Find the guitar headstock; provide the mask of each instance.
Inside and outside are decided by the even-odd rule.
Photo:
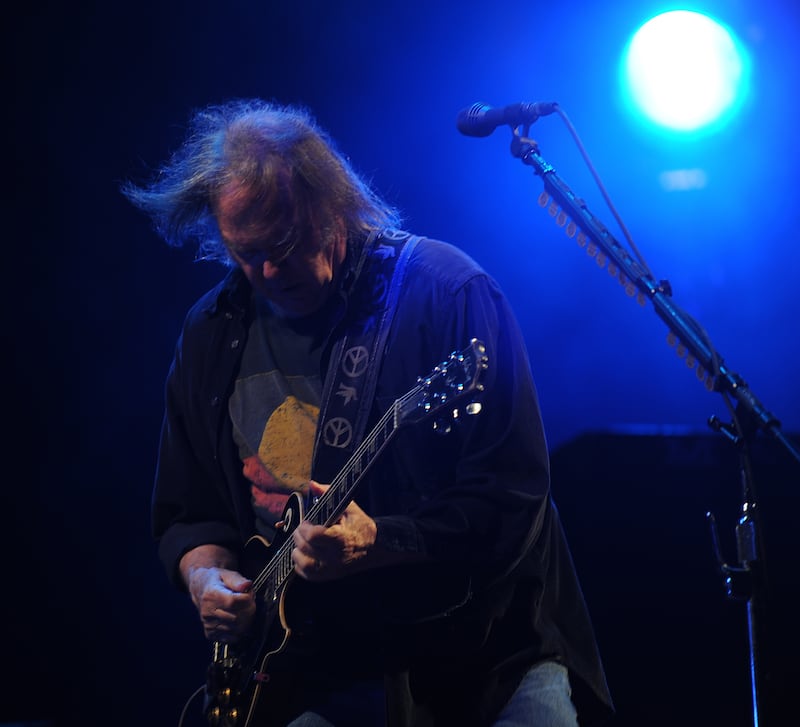
[[[477,339],[472,339],[467,347],[462,350],[451,353],[449,357],[434,368],[427,376],[419,377],[415,388],[395,403],[396,425],[417,422],[431,416],[435,416],[435,427],[440,430],[449,431],[449,421],[457,420],[462,412],[458,407],[469,395],[483,390],[482,377],[488,366],[488,358],[485,345]],[[480,413],[480,403],[468,400],[462,411],[470,415]]]

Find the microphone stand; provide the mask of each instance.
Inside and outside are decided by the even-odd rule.
[[[726,366],[722,358],[715,352],[703,330],[672,301],[670,284],[666,281],[656,282],[650,273],[623,247],[556,173],[554,167],[541,156],[537,143],[520,132],[520,127],[514,130],[510,151],[543,180],[544,190],[538,200],[571,238],[577,235],[579,243],[603,265],[607,263],[609,271],[642,306],[649,299],[658,315],[670,329],[670,340],[687,359],[687,366],[696,367],[696,374],[709,390],[737,400],[732,424],[724,424],[715,417],[709,419],[708,426],[733,442],[739,454],[742,491],[741,515],[736,528],[738,567],[729,566],[721,557],[714,516],[708,513],[715,553],[730,598],[747,601],[749,660],[754,727],[767,727],[766,712],[762,703],[769,671],[762,648],[766,621],[766,589],[758,505],[756,500],[747,440],[760,430],[776,441],[800,464],[800,450],[781,432],[779,420],[765,408],[741,377]]]

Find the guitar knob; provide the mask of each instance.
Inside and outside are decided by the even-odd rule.
[[[438,434],[442,436],[448,434],[452,431],[452,424],[449,420],[443,419],[439,419],[434,421],[433,426],[433,430]]]

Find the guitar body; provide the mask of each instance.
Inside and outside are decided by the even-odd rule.
[[[265,726],[282,724],[283,718],[278,709],[263,710],[259,708],[272,703],[276,707],[286,700],[265,698],[265,694],[281,688],[277,685],[283,680],[285,688],[296,655],[286,652],[292,631],[286,620],[285,595],[291,579],[287,578],[279,587],[270,590],[268,581],[255,588],[257,607],[253,636],[241,645],[214,644],[215,657],[209,667],[207,676],[205,712],[208,723],[213,727],[249,727],[256,724]],[[282,528],[272,543],[258,535],[251,537],[244,546],[241,573],[254,580],[277,555],[281,548],[290,549],[290,535],[303,518],[303,500],[299,494],[292,493],[282,515]]]
[[[328,653],[337,653],[340,659],[348,657],[351,671],[358,665],[380,674],[390,663],[393,670],[399,668],[404,654],[423,647],[411,642],[414,625],[426,626],[446,616],[471,598],[471,580],[465,573],[443,572],[438,564],[415,564],[362,573],[335,582],[311,583],[296,577],[288,578],[277,592],[257,591],[258,609],[252,639],[241,645],[215,645],[220,657],[214,659],[208,669],[206,717],[211,727],[283,727],[292,717],[293,699],[301,696],[303,674]],[[281,543],[286,543],[300,519],[287,519],[284,512],[284,524],[293,525],[271,544],[259,536],[250,537],[245,547],[243,572],[250,577],[274,559]],[[292,517],[303,512],[302,500],[294,495],[287,506]],[[396,631],[401,637],[390,643],[385,635]],[[361,645],[361,652],[354,645],[355,641]]]
[[[451,568],[445,574],[437,563],[424,563],[369,571],[327,583],[313,583],[294,577],[291,533],[303,519],[329,527],[341,516],[361,480],[400,427],[435,415],[440,426],[446,411],[455,421],[461,415],[453,405],[482,387],[480,380],[488,362],[484,345],[474,338],[466,349],[454,353],[395,402],[361,444],[321,497],[315,499],[306,514],[301,496],[293,493],[284,509],[281,531],[272,544],[256,535],[245,544],[242,572],[252,579],[258,608],[252,635],[239,646],[215,642],[207,675],[205,715],[210,727],[276,727],[286,724],[292,716],[293,697],[301,695],[303,674],[329,654],[337,654],[337,676],[384,673],[390,661],[392,671],[415,646],[405,635],[447,616],[470,601],[472,594],[470,577]],[[469,415],[480,412],[480,405],[471,401],[463,410]],[[393,630],[403,635],[398,638],[390,636]]]

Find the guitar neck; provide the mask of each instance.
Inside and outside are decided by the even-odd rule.
[[[341,470],[332,481],[327,491],[314,501],[306,517],[315,524],[330,526],[337,520],[352,499],[356,488],[366,473],[395,434],[399,427],[397,423],[395,413],[400,404],[396,402],[384,415],[376,426],[355,451]]]
[[[335,522],[352,499],[355,489],[379,455],[391,440],[399,428],[398,415],[404,404],[412,397],[408,395],[396,402],[383,416],[375,427],[354,452],[342,469],[332,481],[324,494],[315,499],[304,519],[319,525],[329,526]],[[293,572],[294,567],[291,558],[293,542],[290,537],[283,543],[262,573],[253,581],[256,592],[264,589],[267,594],[276,594]]]

